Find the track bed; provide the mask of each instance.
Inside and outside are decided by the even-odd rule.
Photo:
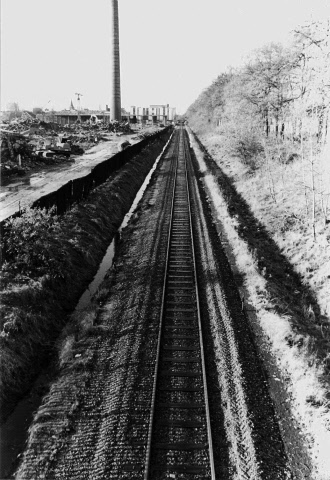
[[[267,391],[267,383],[257,357],[226,260],[213,230],[206,202],[198,188],[190,156],[190,150],[185,129],[175,129],[172,140],[157,168],[138,210],[124,233],[114,266],[101,287],[93,309],[82,315],[81,321],[86,330],[73,338],[67,350],[58,379],[36,415],[22,463],[17,478],[107,479],[222,479],[226,480],[290,478],[286,458],[277,423]]]

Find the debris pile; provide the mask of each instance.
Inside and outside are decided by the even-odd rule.
[[[0,126],[1,134],[1,175],[8,176],[14,174],[22,174],[41,163],[51,164],[65,161],[73,155],[82,155],[84,151],[99,142],[109,140],[108,133],[114,133],[118,136],[132,132],[129,123],[114,121],[109,123],[99,120],[96,115],[92,115],[88,121],[83,122],[79,120],[74,123],[65,125],[39,120],[27,112],[23,112],[19,118],[3,121]]]
[[[123,122],[116,121],[112,121],[112,122],[108,124],[108,131],[110,132],[127,134],[132,133],[132,131],[129,122],[121,121]]]
[[[63,135],[59,135],[53,131],[49,131],[35,127],[25,131],[16,131],[16,129],[1,129],[1,175],[6,176],[14,174],[24,175],[27,171],[41,163],[46,164],[58,163],[70,157],[71,153],[71,147]]]
[[[29,145],[26,138],[22,135],[18,133],[13,133],[1,132],[1,174],[5,176],[12,173],[23,174],[26,172],[22,167],[22,161],[30,158],[32,154],[33,147]]]

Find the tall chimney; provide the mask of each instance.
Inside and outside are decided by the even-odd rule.
[[[121,103],[120,80],[120,67],[119,44],[119,32],[118,9],[118,0],[111,0],[111,17],[112,33],[111,52],[112,74],[112,86],[110,106],[110,120],[121,120]]]

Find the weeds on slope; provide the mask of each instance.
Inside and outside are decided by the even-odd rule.
[[[10,229],[3,239],[7,253],[7,259],[1,269],[1,331],[0,335],[1,353],[1,400],[5,403],[1,414],[6,416],[11,399],[24,390],[32,379],[35,368],[34,362],[43,363],[53,342],[65,322],[67,314],[74,306],[89,277],[92,273],[102,253],[102,243],[106,240],[107,234],[101,235],[95,223],[80,215],[82,207],[78,206],[69,213],[60,218],[51,212],[35,209],[26,211],[22,216],[11,221]],[[94,209],[87,207],[90,216]],[[103,205],[103,217],[107,216]],[[88,247],[94,245],[93,251]],[[30,364],[31,368],[26,368]]]
[[[323,223],[321,208],[317,212],[317,242],[314,241],[309,222],[305,209],[305,198],[302,180],[302,171],[298,156],[293,156],[294,151],[286,152],[282,151],[276,162],[272,162],[271,170],[273,194],[271,193],[268,175],[269,166],[264,162],[252,173],[238,158],[222,157],[219,143],[215,147],[213,139],[202,139],[216,158],[221,169],[216,169],[217,180],[224,193],[230,214],[237,222],[237,232],[241,239],[245,241],[253,255],[255,266],[265,280],[270,296],[280,314],[290,316],[296,335],[287,339],[288,345],[296,345],[300,348],[304,348],[316,358],[316,362],[325,368],[324,382],[330,374],[330,307],[328,295],[330,284],[330,237],[329,224]],[[214,160],[206,153],[208,164]]]

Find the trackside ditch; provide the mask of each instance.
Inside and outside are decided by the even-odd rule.
[[[4,422],[18,401],[27,390],[42,367],[46,364],[55,341],[83,292],[95,274],[106,249],[116,232],[133,201],[146,176],[171,134],[170,128],[151,140],[143,150],[128,162],[115,174],[111,175],[107,181],[92,191],[86,200],[72,206],[71,210],[56,218],[56,227],[47,239],[51,251],[57,252],[56,273],[50,275],[46,272],[41,273],[36,270],[22,274],[17,267],[15,257],[8,258],[2,267],[1,318],[0,344],[1,348],[1,421]],[[26,215],[32,215],[29,210]]]

